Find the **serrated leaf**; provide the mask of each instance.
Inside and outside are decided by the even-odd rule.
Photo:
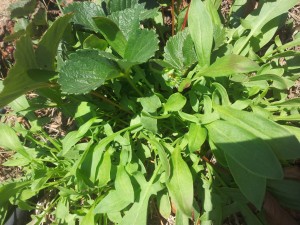
[[[221,149],[225,154],[229,156],[240,164],[243,168],[243,169],[262,177],[267,178],[275,179],[279,179],[283,178],[283,172],[280,163],[271,149],[265,142],[258,137],[246,130],[239,126],[239,124],[234,125],[226,121],[217,120],[205,126],[207,127],[209,134],[209,136],[217,147]]]
[[[132,8],[136,5],[138,4],[138,0],[116,0],[112,1],[109,1],[109,6],[110,12],[113,12],[120,11],[124,10],[128,8]]]
[[[178,146],[173,152],[171,158],[171,166],[172,170],[171,176],[168,183],[167,182],[167,187],[172,199],[176,205],[186,216],[191,217],[192,215],[194,190],[193,189],[193,179],[190,170],[188,166],[181,156],[181,150]]]
[[[17,1],[16,1],[11,4],[10,3],[9,9],[11,13],[11,15],[9,15],[13,18],[16,17],[20,17],[27,16],[34,11],[35,7],[36,9],[37,1],[35,0],[19,0]]]
[[[37,63],[40,68],[47,70],[54,70],[55,56],[56,58],[57,53],[57,49],[65,30],[69,22],[73,15],[69,14],[59,18],[51,25],[41,39],[35,52],[36,58]]]
[[[173,36],[168,40],[164,49],[164,61],[171,65],[172,65],[172,67],[181,71],[186,69],[198,60],[194,48],[193,42],[189,33],[189,29],[184,29],[184,31],[180,32]]]
[[[192,123],[189,128],[188,135],[188,144],[189,150],[190,152],[199,151],[202,145],[205,141],[207,136],[207,131],[205,128],[198,124]]]
[[[172,94],[168,99],[164,106],[166,112],[167,111],[178,111],[182,109],[186,103],[187,100],[186,99],[181,93],[177,92],[177,93]]]
[[[152,57],[153,57],[155,53],[158,49],[158,39],[156,34],[153,30],[149,30],[143,29],[145,30],[137,30],[132,34],[130,36],[125,50],[124,57],[126,59],[131,62],[135,62],[138,64],[143,63],[147,61]]]
[[[211,65],[210,64],[211,53],[213,41],[213,29],[214,29],[213,25],[212,20],[205,6],[201,0],[195,0],[197,1],[192,1],[190,6],[188,18],[189,30],[194,43],[196,51],[198,58],[199,65],[202,67]]]
[[[256,208],[260,210],[264,199],[266,188],[266,178],[261,177],[256,175],[248,170],[244,169],[239,162],[234,159],[229,155],[225,154],[228,165],[231,173],[232,173],[233,177],[239,188],[246,198],[252,203],[256,206]]]
[[[205,70],[200,72],[195,76],[199,76],[218,77],[227,76],[236,74],[241,73],[247,73],[259,70],[259,65],[255,62],[245,57],[231,54],[218,59],[218,60]]]
[[[62,91],[69,94],[85,94],[103,85],[106,79],[117,74],[121,72],[115,62],[106,58],[99,56],[98,51],[94,50],[83,49],[69,55],[69,58],[61,69],[59,76],[58,82],[61,86]]]
[[[92,30],[97,31],[97,27],[94,21],[93,22],[93,17],[105,16],[105,14],[103,10],[100,5],[90,2],[84,1],[86,2],[74,2],[70,4],[67,5],[63,10],[64,13],[74,13],[73,19],[72,20],[75,24],[79,24],[88,28]]]
[[[284,159],[286,160],[291,159],[295,159],[300,157],[300,145],[298,141],[295,136],[285,129],[278,124],[254,113],[247,112],[239,110],[234,109],[230,107],[215,107],[222,118],[234,124],[237,124],[245,129],[249,131],[266,142],[272,149],[279,159]],[[288,148],[285,146],[289,146]]]
[[[139,16],[141,12],[138,9],[134,8],[127,8],[127,9],[120,11],[114,12],[110,15],[107,17],[110,19],[116,23],[116,24],[122,32],[127,40],[133,32],[138,29],[140,25],[139,20]]]
[[[124,35],[116,24],[115,22],[108,18],[104,17],[98,17],[93,19],[97,27],[99,32],[103,35],[106,40],[117,53],[122,57],[124,56],[125,51],[127,43],[127,41]]]

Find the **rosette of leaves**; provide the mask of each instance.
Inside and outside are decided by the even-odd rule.
[[[297,35],[291,42],[282,43],[275,33],[286,20],[288,10],[296,4],[298,0],[261,1],[256,9],[248,15],[240,14],[244,1],[235,1],[231,15],[226,23],[219,13],[221,1],[193,0],[188,11],[188,27],[179,31],[164,44],[157,16],[158,8],[146,9],[145,4],[131,0],[111,0],[100,4],[88,2],[75,2],[63,8],[65,15],[57,19],[34,48],[28,36],[23,36],[17,41],[16,62],[3,84],[0,100],[0,107],[10,103],[13,107],[18,100],[12,101],[31,89],[38,89],[38,93],[75,118],[78,128],[59,140],[55,140],[42,133],[51,144],[41,142],[23,128],[18,129],[3,125],[0,146],[17,151],[14,159],[5,164],[14,165],[22,159],[27,172],[26,180],[4,184],[0,188],[0,193],[7,198],[0,205],[1,213],[9,205],[14,204],[29,209],[37,207],[29,203],[34,194],[55,190],[56,195],[50,199],[52,206],[35,218],[40,222],[48,213],[53,214],[56,222],[67,223],[78,221],[83,224],[104,224],[109,221],[118,224],[147,224],[149,206],[155,206],[165,220],[171,215],[171,204],[176,210],[176,224],[202,223],[209,224],[222,224],[227,217],[240,211],[247,224],[266,224],[263,213],[263,204],[266,192],[270,192],[282,206],[299,210],[299,182],[284,179],[283,168],[290,165],[300,157],[299,143],[300,131],[296,125],[299,120],[299,98],[287,99],[287,91],[299,76],[298,53],[290,48],[300,44]],[[14,132],[18,131],[28,142],[22,145]],[[15,201],[11,199],[20,192],[25,193]],[[280,64],[282,56],[286,61],[285,65]],[[31,109],[24,107],[19,113]],[[260,213],[253,213],[255,207]]]

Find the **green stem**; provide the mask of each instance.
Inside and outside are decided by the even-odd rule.
[[[139,95],[140,97],[144,97],[144,95],[142,93],[136,86],[133,82],[128,73],[126,73],[123,75],[127,80],[128,82],[132,87]]]
[[[90,92],[95,96],[99,98],[105,102],[116,107],[121,110],[127,113],[133,114],[132,113],[132,112],[124,108],[118,104],[105,97],[99,93],[95,91]]]

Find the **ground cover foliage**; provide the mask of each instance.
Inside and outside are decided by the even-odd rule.
[[[8,37],[7,41],[16,39],[15,62],[6,79],[0,83],[0,108],[8,105],[19,115],[26,117],[31,125],[30,130],[19,124],[0,124],[0,147],[17,152],[3,165],[8,166],[22,166],[24,173],[23,178],[0,184],[0,221],[3,225],[13,206],[33,212],[31,224],[49,223],[54,224],[147,224],[149,205],[155,204],[162,218],[167,218],[176,211],[176,224],[222,224],[227,217],[239,212],[247,225],[267,224],[262,208],[266,193],[271,195],[284,207],[300,211],[300,181],[284,178],[283,169],[292,165],[300,157],[299,98],[287,99],[287,92],[299,77],[299,53],[292,49],[300,43],[300,37],[296,34],[290,42],[282,43],[276,32],[286,23],[288,10],[297,4],[298,0],[259,1],[257,8],[248,15],[245,14],[245,0],[234,1],[230,15],[225,18],[219,13],[221,0],[192,0],[189,6],[176,8],[173,12],[176,20],[172,27],[174,35],[167,39],[170,29],[164,27],[159,4],[148,4],[132,0],[110,0],[112,1],[75,2],[62,8],[63,14],[50,25],[41,24],[45,32],[39,39],[33,31],[34,21],[30,20],[27,27]],[[47,134],[42,127],[47,121],[34,115],[34,110],[45,107],[57,107],[65,114],[75,119],[77,127],[65,136],[56,139]],[[14,17],[23,17],[28,11],[17,10],[25,6],[14,5]],[[27,99],[24,94],[33,90],[38,94],[37,98]],[[27,1],[31,8],[34,1]],[[41,206],[41,199],[48,203]]]

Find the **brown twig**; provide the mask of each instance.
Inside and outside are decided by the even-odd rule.
[[[174,13],[175,7],[174,0],[172,0],[171,10],[172,22],[172,36],[176,35],[175,34],[175,11]]]
[[[190,4],[188,4],[188,6],[187,11],[185,15],[183,24],[182,25],[181,30],[184,30],[186,26],[188,18],[189,8],[190,8]]]

